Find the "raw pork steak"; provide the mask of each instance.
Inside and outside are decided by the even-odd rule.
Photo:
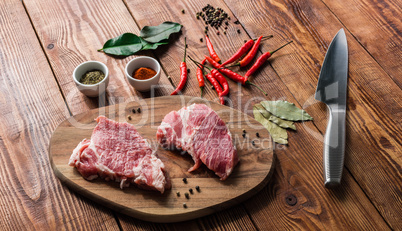
[[[128,187],[130,183],[135,183],[141,188],[157,190],[163,193],[165,189],[170,186],[164,171],[164,165],[161,160],[156,157],[146,140],[142,138],[133,125],[113,121],[103,116],[99,116],[96,120],[98,123],[93,132],[91,140],[84,139],[74,150],[70,158],[69,165],[75,166],[80,173],[85,179],[90,180],[100,177],[108,181],[112,180],[120,182],[120,188]]]
[[[165,116],[157,131],[157,140],[163,147],[171,149],[175,147],[181,149],[191,155],[195,163],[188,171],[190,172],[198,168],[203,163],[217,175],[224,181],[231,173],[234,167],[239,161],[236,150],[233,144],[231,134],[227,127],[217,113],[207,106],[203,104],[194,104],[190,106],[181,108],[179,111],[172,111]]]

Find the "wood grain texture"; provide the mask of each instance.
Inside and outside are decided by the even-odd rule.
[[[363,47],[368,51],[384,70],[396,83],[402,89],[402,80],[401,76],[402,70],[402,23],[401,19],[402,15],[402,1],[398,0],[387,0],[375,1],[371,0],[357,1],[334,1],[322,0],[327,6],[345,26]]]
[[[274,157],[272,147],[272,140],[266,129],[251,117],[225,106],[198,98],[179,96],[169,96],[144,100],[141,104],[134,102],[123,105],[119,104],[100,109],[95,109],[68,119],[61,123],[53,134],[50,142],[49,153],[55,174],[72,189],[94,200],[115,210],[143,220],[162,223],[183,221],[201,217],[232,206],[241,202],[260,191],[268,182],[273,172],[273,165]],[[157,154],[164,164],[168,175],[172,183],[172,189],[162,194],[156,191],[140,190],[134,187],[121,190],[118,183],[99,180],[87,181],[75,169],[67,164],[73,149],[85,138],[91,138],[92,128],[97,124],[93,120],[100,115],[104,115],[120,122],[125,121],[135,125],[138,131],[150,144],[153,150],[157,150]],[[190,174],[186,171],[194,164],[189,155],[183,156],[177,151],[173,151],[162,149],[156,139],[156,131],[165,115],[173,110],[177,110],[195,103],[202,103],[211,107],[227,125],[231,132],[240,161],[229,178],[221,182],[218,177],[204,166]],[[186,199],[184,195],[190,188],[195,192],[190,194],[190,199]],[[131,113],[132,108],[137,108],[142,107],[141,113]],[[242,137],[242,129],[246,129],[250,136]],[[181,181],[184,177],[188,178],[188,184]],[[260,139],[250,135],[260,133]],[[197,185],[201,188],[199,192],[194,189]],[[131,115],[132,120],[127,120],[127,115]],[[187,204],[188,208],[183,208],[183,203]],[[181,196],[177,197],[176,192],[180,192]],[[256,142],[253,146],[251,142]]]
[[[348,33],[349,59],[349,86],[347,124],[347,137],[345,165],[357,181],[392,228],[397,228],[402,226],[400,220],[401,214],[400,187],[402,189],[401,160],[401,104],[399,100],[402,96],[401,90],[374,59],[361,46],[352,35]],[[342,25],[321,1],[289,1],[267,2],[255,5],[247,1],[226,0],[227,3],[251,35],[258,34],[268,29],[276,32],[282,37],[294,38],[295,43],[291,45],[293,52],[289,55],[280,57],[285,51],[278,52],[276,58],[271,59],[271,64],[285,84],[294,95],[298,102],[304,102],[307,111],[315,118],[315,122],[321,133],[325,133],[326,123],[326,117],[324,105],[318,104],[312,99],[320,69],[320,64],[323,59],[327,48],[332,38]],[[262,22],[255,21],[257,17],[267,18]],[[262,48],[264,52],[274,48]],[[244,11],[244,9],[249,7],[250,11]],[[258,11],[258,17],[253,13]]]
[[[0,1],[0,84],[0,128],[1,132],[0,139],[0,230],[55,230],[61,227],[71,230],[78,229],[90,229],[94,227],[105,230],[118,230],[118,224],[109,210],[74,194],[61,185],[59,181],[54,177],[47,154],[47,148],[51,133],[55,127],[69,115],[68,111],[48,63],[21,2],[22,1]],[[85,214],[94,214],[90,218]]]
[[[151,52],[144,52],[125,58],[114,58],[98,51],[108,39],[115,37],[123,33],[129,32],[139,34],[139,30],[126,7],[122,1],[66,1],[58,2],[50,1],[28,1],[24,2],[33,23],[33,25],[44,48],[61,89],[65,97],[72,114],[76,114],[84,112],[90,109],[137,99],[144,97],[149,97],[150,93],[140,93],[135,90],[128,84],[124,72],[125,65],[132,59],[140,55],[152,56]],[[95,60],[105,63],[109,69],[110,82],[106,92],[106,97],[94,98],[89,98],[80,93],[72,80],[72,74],[75,67],[81,63],[89,60]],[[161,74],[160,85],[171,86],[163,72]],[[170,91],[163,88],[157,88],[154,94],[159,95],[168,93]]]
[[[292,229],[313,227],[356,228],[388,228],[381,217],[349,174],[345,172],[344,177],[350,183],[349,187],[343,187],[342,199],[334,199],[334,194],[328,193],[322,186],[322,141],[322,136],[316,128],[309,123],[305,123],[297,127],[297,133],[290,132],[290,146],[275,146],[279,164],[283,166],[285,173],[285,178],[278,181],[269,187],[281,189],[287,192],[280,195],[270,192],[267,196],[267,188],[244,204],[254,223],[262,230],[272,227],[279,229]],[[220,7],[230,14],[233,23],[235,18],[223,2],[205,2],[189,1],[175,5],[173,1],[148,1],[147,6],[138,2],[131,1],[126,3],[140,27],[151,21],[155,24],[165,20],[175,20],[185,25],[183,33],[193,45],[189,44],[189,53],[201,60],[204,54],[208,54],[204,43],[199,44],[199,38],[203,36],[204,25],[199,21],[194,21],[195,13],[208,3],[216,7]],[[312,85],[308,83],[296,86],[289,91],[287,84],[293,86],[291,81],[284,83],[270,66],[266,65],[252,80],[262,85],[269,93],[269,99],[283,99],[293,102],[301,108],[305,101],[296,101],[298,95],[312,96],[315,91],[310,91]],[[239,35],[236,30],[242,27],[232,24],[227,36],[211,34],[211,39],[218,53],[225,59],[235,52],[245,39],[249,38],[243,29]],[[230,81],[231,92],[230,101],[236,109],[251,114],[251,106],[258,101],[267,99],[254,89],[250,88],[242,88]],[[310,209],[296,209],[294,217],[288,217],[286,211],[288,206],[285,202],[288,195],[294,191],[294,181],[303,182],[303,193],[306,194],[303,204],[313,203]],[[171,69],[166,69],[168,76],[178,72],[177,65],[181,60],[182,46],[172,48],[168,54],[158,54],[161,58],[162,63],[167,65]],[[255,27],[259,19],[269,20],[273,16],[260,15],[262,4],[258,3],[254,6],[247,6],[255,3],[247,2],[235,3],[249,17],[256,20],[246,29]],[[261,35],[274,34],[274,39],[263,43],[262,49],[266,49],[268,44],[273,44],[269,48],[278,47],[291,38],[281,34],[281,28],[274,30],[267,30],[267,27],[257,33],[249,33],[253,38]],[[280,60],[295,56],[301,58],[293,51],[295,45],[293,44],[287,48],[277,53],[275,60]],[[197,94],[197,83],[195,79],[189,78],[191,89],[185,90],[185,94]],[[285,66],[296,66],[302,69],[308,69],[301,60],[295,60],[285,63]],[[346,207],[333,207],[331,202],[339,203],[341,201]],[[360,210],[368,211],[367,220],[364,215]],[[177,17],[182,8],[186,13]],[[206,97],[210,99],[215,96],[208,93]],[[214,217],[207,217],[209,223]],[[154,15],[154,17],[147,17],[148,13]],[[355,195],[359,195],[359,200],[355,200]],[[350,207],[359,208],[354,210],[349,210]],[[308,111],[317,109],[310,107]],[[293,69],[293,75],[298,73]],[[345,216],[338,216],[338,214],[345,214]],[[143,11],[148,11],[144,16]],[[244,73],[245,69],[238,72]],[[301,75],[296,75],[299,79]],[[315,213],[310,212],[315,209]]]

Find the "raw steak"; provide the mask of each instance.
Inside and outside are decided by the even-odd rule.
[[[130,183],[135,183],[141,188],[157,190],[163,193],[166,188],[170,187],[164,171],[164,165],[161,160],[156,157],[146,140],[142,138],[133,125],[113,121],[103,116],[99,116],[96,120],[98,123],[93,132],[90,140],[84,139],[74,150],[70,158],[69,165],[75,166],[80,173],[85,179],[90,180],[100,177],[108,181],[112,180],[120,182],[120,188],[128,187]]]
[[[233,144],[231,134],[227,127],[217,113],[207,106],[203,104],[194,104],[190,106],[181,108],[179,111],[172,111],[165,116],[157,131],[157,141],[165,148],[179,148],[191,155],[195,163],[188,171],[190,172],[196,170],[203,163],[217,175],[224,181],[231,173],[234,167],[239,161],[236,150]]]

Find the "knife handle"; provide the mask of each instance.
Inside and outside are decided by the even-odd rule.
[[[324,140],[324,155],[323,153],[324,170],[325,188],[332,188],[340,185],[342,174],[343,167],[344,163],[345,143],[345,124],[346,110],[337,108],[337,106],[333,107],[329,107],[329,116],[328,123]]]

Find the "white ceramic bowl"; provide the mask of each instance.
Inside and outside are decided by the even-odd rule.
[[[128,81],[136,90],[141,91],[143,92],[148,91],[152,88],[153,85],[157,85],[159,81],[160,77],[161,68],[159,63],[158,62],[158,61],[151,57],[146,56],[142,56],[133,59],[127,63],[125,70],[125,73]],[[156,75],[151,78],[145,80],[141,80],[133,78],[132,73],[137,69],[142,67],[145,67],[150,68],[156,71]]]
[[[82,63],[76,67],[73,73],[73,78],[75,83],[77,87],[81,92],[87,96],[92,97],[96,97],[102,95],[105,91],[108,85],[109,81],[109,71],[106,65],[100,62],[96,61],[87,61]],[[98,70],[102,71],[105,75],[104,79],[100,82],[96,84],[83,84],[78,81],[82,78],[81,77],[87,72],[92,70]]]

